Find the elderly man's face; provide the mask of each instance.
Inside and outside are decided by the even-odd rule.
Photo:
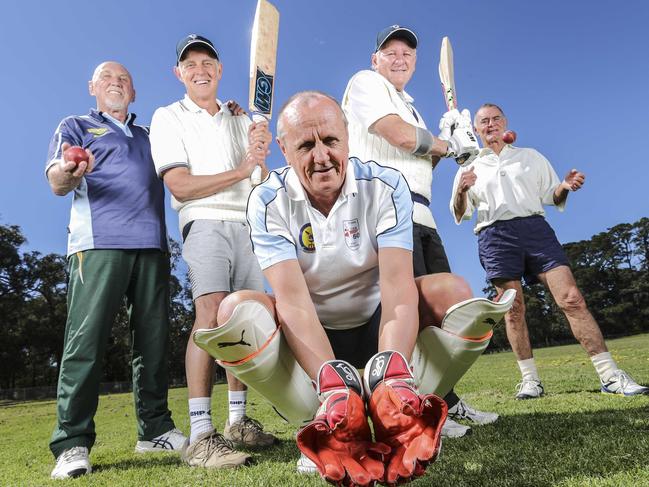
[[[312,200],[335,200],[340,193],[345,177],[349,154],[347,129],[340,108],[331,100],[325,97],[315,97],[300,101],[288,107],[282,115],[284,133],[279,141],[280,147],[287,161],[295,170],[302,185]]]
[[[95,71],[93,78],[89,83],[89,93],[97,98],[97,108],[103,112],[127,111],[129,105],[135,98],[135,92],[131,76],[124,66],[118,63],[112,62],[105,62],[98,66]]]
[[[202,50],[190,50],[184,58],[175,69],[175,73],[178,79],[185,85],[187,93],[192,100],[215,99],[222,72],[222,65],[215,59]]]
[[[507,121],[505,117],[499,109],[495,107],[482,107],[476,114],[474,119],[476,131],[480,138],[484,146],[485,146],[496,141],[502,141],[502,136],[507,127]]]
[[[410,80],[415,71],[416,59],[416,49],[409,47],[405,41],[400,39],[392,39],[385,43],[381,49],[372,55],[372,65],[373,69],[384,77],[394,85],[398,91],[402,91]]]

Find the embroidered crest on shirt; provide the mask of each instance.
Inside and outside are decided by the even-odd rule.
[[[343,221],[343,228],[344,232],[345,242],[348,248],[352,250],[358,250],[360,246],[360,231],[358,219],[351,220],[347,220]]]
[[[299,239],[300,245],[303,251],[307,253],[311,253],[315,252],[315,244],[313,236],[313,232],[312,227],[310,223],[306,223],[300,230]]]
[[[103,136],[110,132],[108,128],[88,128],[86,131],[94,136],[94,138],[98,138]]]

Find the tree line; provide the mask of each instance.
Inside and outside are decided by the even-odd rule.
[[[44,255],[36,251],[23,251],[26,239],[18,225],[0,225],[0,364],[0,389],[56,385],[66,319],[67,269],[65,256],[53,253]],[[606,338],[649,331],[649,218],[644,217],[632,224],[623,222],[589,239],[564,245],[577,282]],[[172,242],[172,263],[170,311],[171,328],[169,365],[171,383],[183,383],[185,346],[194,320],[190,286],[187,278],[178,271],[180,248],[178,242]],[[573,341],[567,322],[548,293],[542,285],[524,286],[530,337],[534,348]],[[130,361],[130,332],[125,305],[115,320],[104,362],[104,382],[129,381],[131,376]],[[509,348],[503,325],[495,329],[490,350],[504,350]],[[486,286],[485,293],[493,297],[495,290]]]

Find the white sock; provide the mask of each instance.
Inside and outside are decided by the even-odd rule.
[[[247,390],[243,391],[228,391],[229,405],[229,424],[232,425],[246,415]]]
[[[523,380],[531,380],[540,381],[537,369],[535,364],[534,357],[529,359],[521,360],[517,361],[520,370],[522,375]]]
[[[197,437],[206,432],[214,430],[211,418],[211,397],[201,397],[199,398],[189,398],[189,405],[190,429],[190,443],[193,443]]]
[[[611,356],[610,352],[603,352],[592,356],[591,355],[591,360],[602,382],[608,382],[613,374],[619,369],[615,361]]]

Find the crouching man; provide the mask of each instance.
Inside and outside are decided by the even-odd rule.
[[[254,251],[275,296],[244,290],[228,296],[219,308],[217,329],[195,331],[194,340],[240,379],[268,399],[285,419],[304,426],[297,435],[298,447],[327,481],[349,485],[369,485],[378,480],[390,484],[402,483],[423,474],[427,465],[435,460],[440,450],[440,432],[447,415],[447,406],[438,396],[447,393],[483,350],[491,336],[491,320],[498,321],[509,308],[515,293],[507,293],[498,303],[472,298],[467,282],[452,274],[429,275],[414,279],[412,263],[412,198],[403,176],[394,169],[348,157],[348,126],[338,102],[319,92],[301,92],[290,98],[280,112],[277,130],[278,142],[289,166],[274,172],[251,193],[247,213]],[[374,425],[374,439],[369,429],[368,415]],[[306,470],[305,457],[297,465]],[[358,372],[365,368],[363,381]]]

